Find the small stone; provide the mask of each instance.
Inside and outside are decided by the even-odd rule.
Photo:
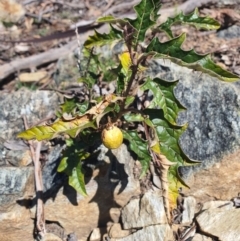
[[[65,241],[78,241],[78,239],[75,233],[71,233],[67,236],[67,240]]]
[[[122,213],[122,220],[124,229],[138,228],[145,227],[151,225],[162,224],[166,224],[167,220],[164,208],[163,201],[162,192],[157,190],[153,191],[149,190],[149,191],[145,193],[142,197],[138,197],[133,199],[123,208]]]
[[[228,210],[220,208],[214,208],[205,211],[199,215],[196,219],[199,225],[201,231],[207,234],[212,235],[218,237],[219,240],[230,241],[240,241],[239,232],[240,234],[240,227],[239,223],[240,217],[240,209],[232,209]]]
[[[118,239],[111,239],[111,241],[152,241],[156,240],[159,241],[174,240],[173,237],[173,235],[171,229],[168,224],[162,224],[164,225],[159,225],[149,226],[142,229],[126,237]]]
[[[190,196],[189,197],[185,197],[184,199],[183,206],[184,210],[183,208],[182,219],[182,224],[191,224],[193,220],[195,212],[196,202],[195,198]]]
[[[100,241],[101,237],[101,232],[99,228],[95,228],[95,230],[94,228],[90,236],[89,241]]]

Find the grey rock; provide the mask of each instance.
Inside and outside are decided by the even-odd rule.
[[[148,241],[152,240],[163,241],[173,240],[173,235],[169,225],[167,224],[163,225],[157,225],[145,227],[142,229],[126,237],[118,239],[111,239],[111,241]]]
[[[27,166],[32,163],[32,159],[31,155],[30,150],[25,151],[23,150],[7,150],[5,160],[9,163],[14,166],[19,166],[19,167],[23,166]]]
[[[1,167],[0,170],[0,226],[1,240],[6,241],[18,241],[19,239],[26,240],[33,240],[33,236],[32,234],[34,226],[34,222],[31,219],[28,207],[31,205],[31,197],[35,194],[34,181],[34,175],[33,167]]]
[[[121,217],[122,219],[124,229],[137,228],[145,227],[150,225],[165,224],[167,223],[167,219],[165,214],[163,202],[162,192],[158,191],[153,191],[149,190],[141,197],[134,198],[130,200],[130,202],[123,208]]]
[[[4,93],[0,95],[0,103],[2,108],[0,108],[0,137],[6,140],[9,140],[15,138],[16,134],[25,129],[24,128],[22,116],[25,116],[28,122],[29,126],[33,125],[38,121],[51,115],[54,114],[56,109],[58,105],[58,96],[55,92],[49,91],[32,91],[25,89],[10,94]]]
[[[233,83],[227,83],[219,80],[206,74],[201,74],[188,69],[166,61],[157,60],[152,63],[150,74],[170,81],[178,79],[179,83],[175,89],[176,98],[188,109],[179,114],[178,123],[181,124],[188,123],[188,128],[180,139],[180,144],[185,154],[193,160],[200,161],[201,164],[188,167],[184,167],[179,169],[181,176],[188,182],[193,175],[201,170],[205,170],[221,160],[226,156],[239,150],[240,144],[240,118],[239,114],[240,102],[240,87],[239,82]],[[223,189],[218,191],[223,194]],[[237,178],[233,180],[237,182]],[[200,190],[200,186],[196,187]],[[226,179],[224,182],[227,183]],[[237,166],[237,158],[236,163]]]
[[[50,148],[49,153],[47,156],[48,157],[45,164],[44,164],[42,172],[43,186],[43,192],[45,193],[49,192],[48,196],[49,195],[50,195],[61,186],[63,186],[64,180],[66,180],[66,175],[65,175],[62,173],[58,173],[57,170],[58,166],[60,161],[61,153],[64,147],[63,145],[57,145],[55,146]]]
[[[212,208],[214,209],[209,209],[198,215],[196,219],[201,231],[205,233],[216,237],[220,240],[225,241],[239,241],[240,239],[239,232],[240,234],[240,228],[238,220],[239,220],[240,216],[240,209],[233,209],[227,210],[220,208]]]
[[[20,168],[14,167],[3,167],[1,168],[0,169],[0,209],[1,209],[7,205],[11,206],[11,205],[15,204],[17,200],[24,197],[24,195],[32,195],[34,190],[34,182],[33,171],[33,167],[24,167]]]
[[[70,233],[67,237],[67,241],[78,241],[77,237],[75,233]]]
[[[240,26],[236,25],[234,25],[226,29],[222,30],[217,33],[217,37],[228,39],[237,38],[239,38],[240,34]]]
[[[190,197],[186,197],[184,198],[183,207],[182,217],[182,221],[181,223],[186,225],[187,224],[191,224],[193,220],[195,213],[196,203],[196,199],[194,197],[188,196]]]

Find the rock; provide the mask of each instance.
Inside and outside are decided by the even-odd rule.
[[[54,234],[50,233],[46,233],[42,241],[62,241],[62,239]]]
[[[23,166],[27,166],[32,163],[32,159],[30,150],[22,151],[24,150],[10,150],[6,152],[6,159],[8,162],[9,163],[14,166],[19,166],[19,167]]]
[[[35,194],[34,177],[34,173],[33,166],[26,167],[31,161],[29,151],[24,148],[17,150],[8,150],[4,145],[4,141],[14,139],[17,133],[25,129],[21,116],[25,115],[30,125],[31,125],[55,112],[58,102],[58,95],[50,91],[37,91],[35,92],[27,90],[10,93],[0,95],[0,136],[1,161],[2,165],[0,169],[0,226],[1,240],[6,241],[33,240],[34,221],[31,217],[29,210],[32,204],[32,198]],[[13,165],[18,167],[9,166],[9,163]]]
[[[116,238],[117,239],[125,237],[131,234],[132,233],[131,230],[126,230],[122,229],[122,227],[120,223],[114,223],[110,228],[109,233],[109,237],[112,239]]]
[[[219,33],[217,33],[217,36],[221,38],[231,39],[234,38],[239,38],[240,34],[240,27],[236,25],[232,25],[234,26],[229,27],[226,29],[219,31]]]
[[[240,167],[239,157],[240,151],[240,117],[238,112],[240,104],[240,87],[239,82],[233,83],[227,83],[219,80],[206,74],[201,74],[166,61],[158,61],[153,62],[150,72],[152,76],[157,76],[164,79],[171,80],[179,79],[179,82],[174,91],[177,98],[188,110],[180,113],[178,120],[178,124],[188,123],[188,127],[181,137],[180,142],[181,147],[185,154],[193,160],[200,161],[199,165],[183,167],[179,168],[179,173],[191,189],[186,190],[186,195],[195,197],[198,202],[203,202],[211,200],[229,200],[239,192],[238,187],[240,184],[240,174],[238,171]]]
[[[49,198],[52,194],[53,193],[61,187],[63,186],[64,182],[65,179],[66,181],[66,175],[62,173],[58,173],[57,170],[59,164],[61,153],[64,147],[63,145],[57,145],[52,147],[51,146],[49,150],[48,151],[47,159],[43,167],[42,174],[43,186],[43,190],[45,198]]]
[[[33,167],[25,167],[21,168],[13,167],[3,167],[1,168],[0,169],[0,210],[5,210],[6,212],[6,207],[11,207],[11,206],[16,204],[16,200],[31,196],[34,192],[34,184]]]
[[[55,113],[55,111],[58,107],[59,100],[58,96],[55,92],[49,91],[32,91],[25,89],[10,94],[8,93],[2,93],[0,96],[0,103],[2,108],[0,108],[0,137],[6,140],[10,140],[15,138],[16,134],[25,129],[24,128],[22,116],[25,116],[28,122],[29,127],[34,124],[38,121],[42,119],[50,116]]]
[[[204,202],[208,200],[229,200],[236,195],[240,191],[237,187],[240,183],[240,175],[239,171],[240,165],[239,159],[240,151],[239,149],[232,154],[226,156],[219,162],[215,164],[210,168],[206,168],[202,170],[192,170],[192,173],[196,172],[193,177],[188,179],[190,184],[191,188],[190,190],[185,190],[186,195],[191,195],[195,197],[198,202]]]
[[[30,214],[28,209],[26,209],[27,203],[21,203],[26,205],[21,206],[16,204],[12,204],[11,207],[5,208],[1,205],[0,224],[1,241],[10,241],[29,240],[29,241],[33,240],[34,220],[31,219]]]
[[[208,237],[204,235],[199,234],[195,234],[195,235],[191,241],[212,241],[212,238]]]
[[[139,228],[145,227],[150,225],[165,224],[167,223],[167,220],[166,215],[164,209],[163,201],[162,192],[156,190],[154,191],[150,190],[147,192],[141,197],[132,198],[128,204],[123,208],[121,217],[123,224],[124,229]]]
[[[111,241],[148,241],[152,240],[163,241],[173,240],[173,235],[169,225],[167,224],[163,224],[161,225],[157,225],[145,227],[126,237],[118,239],[111,239]]]
[[[224,201],[218,200],[220,201],[209,201],[204,203],[202,209],[203,210],[218,208],[221,208],[221,210],[228,210],[233,209],[233,202],[229,201]]]
[[[101,232],[100,228],[96,228],[94,229],[93,230],[91,234],[90,233],[89,241],[100,241],[101,239]]]
[[[75,233],[71,233],[67,236],[67,240],[65,241],[78,241],[77,237]]]
[[[94,170],[91,177],[86,177],[86,188],[88,196],[84,197],[79,194],[77,194],[75,190],[67,184],[67,180],[64,181],[64,186],[58,185],[54,188],[55,183],[52,181],[52,187],[45,184],[46,189],[45,198],[45,216],[46,220],[57,222],[63,227],[66,233],[75,233],[80,241],[87,240],[91,232],[97,227],[107,227],[108,222],[118,222],[120,214],[119,209],[128,202],[131,196],[138,195],[140,194],[140,186],[138,180],[135,180],[132,171],[134,165],[134,161],[127,150],[127,146],[123,145],[118,149],[110,153],[103,145],[100,149],[99,158],[104,160],[98,169]],[[53,164],[49,163],[47,169],[49,173],[47,176],[49,177],[55,167]],[[31,210],[32,219],[35,217],[35,211],[36,205]],[[105,231],[101,231],[102,236]],[[59,178],[55,178],[55,180],[59,180]],[[107,232],[107,228],[106,228],[105,233]]]
[[[182,219],[181,223],[185,225],[193,223],[192,222],[194,217],[196,205],[196,199],[190,196],[189,197],[185,197],[184,199],[183,206]]]
[[[240,217],[240,209],[237,209],[233,208],[229,210],[224,209],[220,208],[213,208],[211,209],[205,210],[205,211],[198,215],[196,219],[201,231],[212,236],[216,236],[219,240],[228,241],[239,241],[240,239],[239,235],[240,231],[240,227],[238,221]]]
[[[61,152],[63,147],[58,145],[49,149],[48,158],[43,167],[43,196],[45,204],[45,217],[48,222],[58,222],[64,229],[65,233],[75,233],[79,240],[86,240],[92,230],[98,227],[107,227],[107,223],[119,221],[120,213],[120,208],[128,202],[131,196],[140,194],[140,185],[138,179],[135,179],[132,171],[134,167],[134,161],[130,155],[125,145],[118,149],[111,152],[102,146],[99,149],[100,152],[95,162],[101,163],[93,169],[91,175],[86,176],[86,186],[88,195],[86,198],[76,193],[76,191],[68,185],[67,175],[56,172]],[[32,240],[36,207],[34,184],[33,167],[20,167],[29,163],[23,162],[12,154],[9,158],[9,162],[18,167],[0,167],[0,208],[1,212],[0,217],[0,232],[3,237],[10,237],[10,241],[18,241],[20,236],[23,240]],[[36,123],[38,120],[44,118],[54,112],[58,104],[58,97],[54,92],[42,91],[31,92],[26,90],[0,96],[0,104],[4,107],[0,109],[0,138],[13,139],[17,133],[24,129],[21,115],[26,115],[29,125]],[[0,140],[2,153],[6,150],[3,144]],[[7,153],[15,153],[11,150],[2,155],[4,159]],[[8,146],[13,145],[13,142],[8,142]],[[26,152],[26,148],[24,147],[22,153]]]

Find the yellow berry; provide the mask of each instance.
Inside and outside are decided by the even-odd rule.
[[[109,126],[111,127],[106,128],[103,130],[101,135],[102,141],[105,146],[106,147],[110,149],[116,149],[122,144],[123,140],[123,136],[122,132],[118,127],[114,126]]]

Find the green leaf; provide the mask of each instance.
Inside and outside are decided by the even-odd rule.
[[[185,24],[189,24],[194,26],[199,29],[214,30],[219,28],[220,26],[220,24],[215,20],[211,18],[207,17],[200,17],[199,15],[198,8],[197,10],[196,8],[194,12],[189,14],[190,15],[184,15],[182,12],[177,15],[173,18],[168,18],[168,20],[160,25],[159,28],[165,31],[169,36],[169,37],[173,38],[173,35],[171,30],[171,26],[176,23]]]
[[[126,121],[131,123],[132,122],[140,122],[144,121],[145,118],[140,114],[130,113],[126,113],[124,116],[124,118]]]
[[[149,167],[151,159],[151,157],[148,150],[148,143],[139,137],[138,133],[135,131],[129,131],[122,130],[124,137],[125,140],[126,138],[129,142],[129,148],[137,155],[140,162],[142,166],[142,171],[140,177],[140,178],[145,175]]]
[[[84,142],[78,143],[74,140],[71,145],[67,147],[63,154],[63,157],[58,167],[57,171],[66,173],[69,177],[69,185],[71,185],[76,191],[85,196],[86,196],[86,192],[84,178],[84,173],[82,167],[82,163],[80,163],[91,155],[83,149],[86,148],[85,144]]]
[[[69,185],[73,187],[76,191],[84,196],[86,196],[87,195],[85,187],[84,176],[83,172],[82,171],[82,167],[80,163],[79,162],[78,166],[72,169],[72,174],[73,175],[69,176]]]
[[[182,34],[177,37],[166,42],[162,43],[157,39],[159,38],[154,38],[148,46],[146,52],[153,54],[155,58],[164,58],[169,59],[173,62],[179,65],[203,72],[227,82],[231,82],[235,81],[239,79],[239,77],[223,69],[212,61],[209,55],[201,55],[197,54],[194,50],[190,50],[186,51],[181,48],[181,44],[182,45],[186,38],[186,34]]]
[[[126,97],[125,108],[126,108],[134,102],[135,98],[134,96],[128,96]]]
[[[169,193],[168,197],[171,207],[175,207],[178,194],[178,189],[181,187],[186,185],[182,180],[178,173],[178,168],[186,164],[186,162],[194,162],[191,160],[183,153],[179,144],[179,140],[182,134],[186,129],[188,125],[181,126],[171,125],[168,121],[164,119],[162,110],[152,109],[147,109],[143,111],[148,115],[148,116],[154,126],[155,132],[159,141],[160,149],[160,153],[166,156],[169,161],[176,164],[169,167],[168,174],[168,183]]]
[[[129,23],[133,26],[136,31],[136,33],[134,35],[135,38],[134,41],[136,44],[140,42],[144,41],[145,36],[146,32],[149,28],[155,24],[157,14],[156,13],[158,10],[160,6],[159,4],[159,0],[142,0],[139,4],[134,7],[135,10],[137,15],[137,18],[133,20],[131,19],[127,19]]]
[[[111,26],[110,32],[106,34],[106,33],[101,34],[96,31],[95,30],[95,34],[93,36],[89,36],[87,40],[85,41],[84,46],[86,48],[90,48],[98,46],[101,46],[109,44],[110,45],[117,42],[122,39],[122,32],[116,29]]]
[[[146,82],[142,85],[141,89],[145,91],[146,90],[150,90],[153,94],[153,99],[152,99],[148,108],[160,108],[164,111],[164,116],[171,124],[176,125],[176,122],[179,112],[185,109],[175,97],[174,94],[174,89],[178,82],[179,81],[169,82],[168,82],[158,78],[151,80],[149,77]]]
[[[72,111],[76,106],[77,100],[76,98],[71,98],[73,99],[65,99],[64,103],[62,105],[61,103],[61,108],[63,113],[71,113]]]
[[[121,72],[119,72],[119,73],[116,83],[117,81],[117,94],[122,94],[124,90],[125,86],[125,75]]]
[[[109,15],[107,16],[101,17],[97,19],[97,22],[100,23],[104,23],[115,24],[119,24],[123,26],[127,24],[127,22],[123,19],[118,19],[113,16]]]
[[[162,110],[156,109],[147,109],[143,111],[149,118],[153,124],[157,134],[160,144],[160,149],[162,154],[166,156],[169,161],[176,163],[179,165],[183,165],[186,161],[191,161],[188,159],[186,159],[186,157],[181,149],[179,145],[179,139],[182,134],[186,129],[187,125],[182,126],[172,125],[166,120],[162,117]]]
[[[174,165],[170,167],[168,171],[168,184],[169,192],[168,196],[169,202],[171,207],[176,208],[177,203],[177,198],[179,195],[179,189],[182,187],[187,186],[182,180],[179,176],[178,171],[179,166],[178,165]]]
[[[77,106],[79,111],[81,114],[85,114],[85,113],[88,109],[89,105],[89,101],[87,100],[81,103],[76,103]]]
[[[82,130],[89,127],[94,128],[95,128],[95,126],[94,121],[90,121],[90,119],[86,116],[81,116],[83,117],[78,117],[75,119],[67,121],[62,120],[62,119],[58,120],[52,124],[50,125],[40,126],[36,126],[29,129],[18,134],[17,136],[18,138],[22,138],[27,140],[36,139],[39,141],[44,140],[48,140],[53,138],[60,134],[65,133],[69,134],[72,137],[76,137],[77,134]]]

